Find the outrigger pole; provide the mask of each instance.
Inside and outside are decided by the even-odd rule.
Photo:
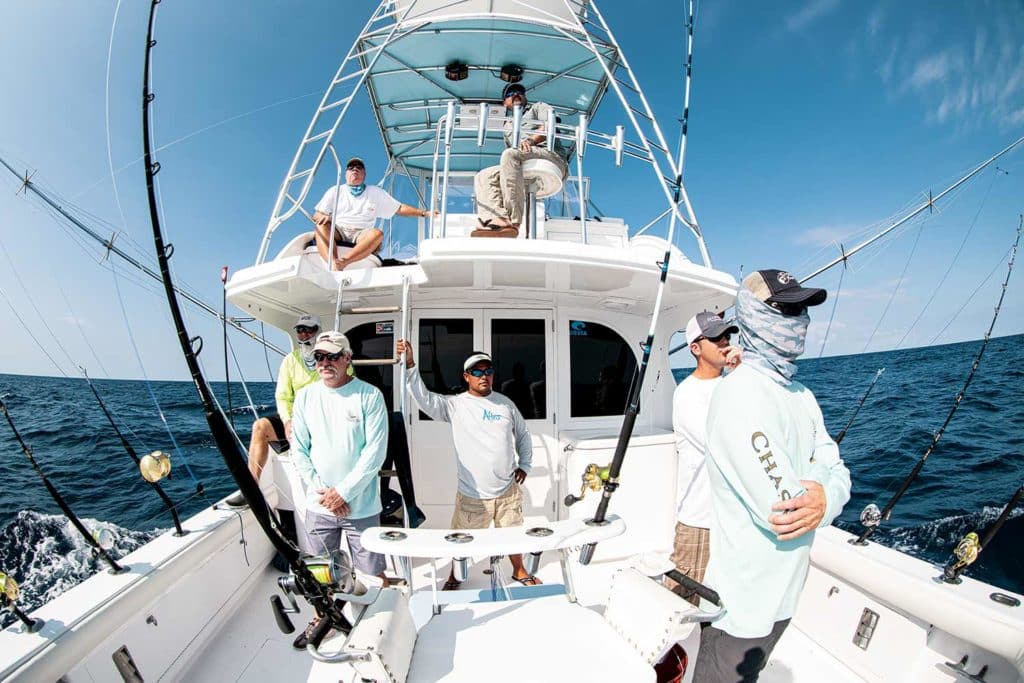
[[[8,410],[6,403],[0,398],[0,409],[3,413],[15,437],[33,468],[39,476],[50,495],[70,522],[92,548],[94,552],[110,566],[110,573],[119,574],[129,570],[125,567],[122,567],[101,545],[80,520],[53,484],[49,480],[35,459],[31,450],[18,431]]]
[[[161,275],[128,254],[115,245],[113,235],[109,240],[103,237],[84,224],[52,199],[48,194],[38,188],[27,173],[23,176],[0,156],[0,164],[21,181],[23,188],[31,192],[66,219],[75,227],[103,246],[108,252],[116,255],[134,267],[158,282],[161,281]],[[266,347],[283,356],[288,353],[247,329],[231,318],[225,316],[204,302],[185,291],[175,287],[175,292],[205,312],[216,317],[252,339],[261,343]]]
[[[310,637],[309,646],[315,649],[331,628],[347,633],[352,627],[342,612],[343,603],[334,599],[327,587],[319,583],[301,558],[299,549],[282,535],[279,521],[275,518],[248,468],[223,412],[219,408],[199,366],[193,344],[200,337],[189,338],[177,299],[169,268],[169,259],[174,249],[164,244],[159,218],[154,179],[161,166],[153,160],[150,132],[150,106],[155,96],[150,91],[150,65],[152,50],[156,43],[153,37],[157,6],[161,0],[151,0],[145,49],[142,113],[144,160],[147,194],[155,249],[166,294],[179,342],[194,384],[202,402],[211,433],[224,461],[257,521],[275,549],[288,563],[294,575],[296,586],[322,618],[316,630]]]
[[[1024,137],[1020,137],[1008,146],[977,166],[933,198],[930,194],[927,201],[877,234],[849,250],[844,252],[837,258],[800,279],[800,285],[823,273],[835,266],[846,261],[852,256],[925,211],[934,208],[935,204],[946,195],[965,183],[1002,156],[1009,152],[1024,141]]]

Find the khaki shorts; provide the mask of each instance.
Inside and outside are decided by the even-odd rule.
[[[505,493],[493,499],[476,499],[457,492],[452,523],[452,529],[479,529],[488,528],[493,521],[495,528],[523,526],[522,503],[523,499],[521,490],[518,483],[514,483]]]
[[[347,242],[356,243],[360,235],[367,230],[372,230],[376,228],[369,228],[357,227],[339,224],[335,224],[335,236],[336,242],[347,241]]]
[[[697,582],[703,582],[710,555],[709,529],[685,525],[677,521],[675,528],[674,550],[671,556],[671,560],[677,569]],[[696,594],[685,597],[688,601],[699,607],[700,599]],[[673,590],[678,584],[671,579],[665,578],[665,586]]]

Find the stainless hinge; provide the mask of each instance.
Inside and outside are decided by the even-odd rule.
[[[873,636],[879,618],[878,614],[867,608],[866,607],[863,611],[854,635],[852,642],[861,649],[866,650]]]
[[[144,683],[144,680],[126,645],[124,645],[113,653],[112,658],[115,667],[125,683]]]

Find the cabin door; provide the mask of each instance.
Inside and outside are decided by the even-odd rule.
[[[411,318],[417,367],[428,390],[453,395],[466,389],[462,381],[462,363],[476,349],[492,354],[495,367],[494,389],[510,397],[519,408],[533,436],[534,452],[533,472],[524,485],[524,514],[531,517],[553,518],[550,508],[554,493],[551,469],[542,436],[554,434],[554,388],[549,379],[554,377],[554,350],[551,312],[489,309],[473,312],[464,310],[419,310]],[[457,482],[455,457],[450,425],[432,420],[411,403],[410,442],[418,502],[427,514],[429,527],[442,528],[449,526]]]

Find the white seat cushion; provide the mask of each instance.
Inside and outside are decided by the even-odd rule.
[[[539,200],[556,194],[562,190],[563,178],[561,170],[555,163],[546,159],[535,158],[526,160],[523,164],[523,174],[526,186],[533,191]]]
[[[617,681],[633,683],[656,680],[654,670],[595,611],[569,602],[563,594],[526,600],[446,605],[440,615],[434,616],[419,632],[407,683],[449,682],[528,683],[546,681]]]

